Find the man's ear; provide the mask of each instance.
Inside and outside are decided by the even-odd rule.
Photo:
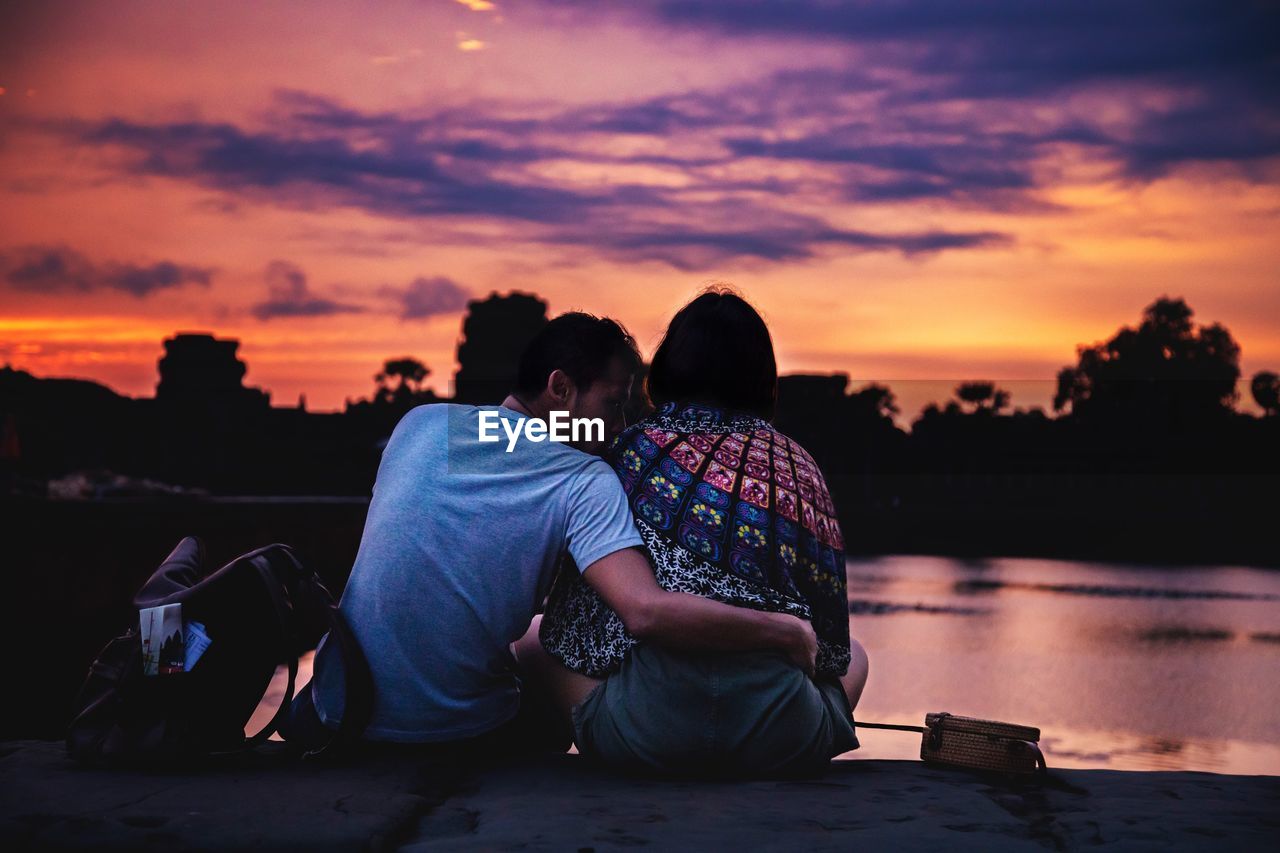
[[[563,371],[557,368],[549,375],[546,388],[546,392],[552,402],[563,407],[567,405],[570,395],[575,387],[569,376]]]

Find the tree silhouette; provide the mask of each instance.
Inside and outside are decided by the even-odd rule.
[[[430,370],[421,362],[411,357],[405,357],[397,359],[389,359],[384,364],[383,370],[374,377],[378,387],[375,396],[375,401],[384,402],[403,399],[407,396],[411,398],[419,395],[422,381],[430,374]],[[387,382],[394,377],[397,381],[394,387],[388,387]]]
[[[1142,322],[1137,329],[1123,327],[1107,342],[1078,348],[1078,364],[1059,371],[1053,407],[1059,412],[1069,405],[1073,416],[1081,419],[1116,422],[1157,422],[1178,425],[1228,413],[1236,398],[1240,349],[1226,328],[1218,324],[1194,328],[1191,322],[1192,310],[1183,300],[1161,297],[1145,309]]]
[[[848,395],[849,406],[854,413],[860,415],[867,415],[891,420],[900,411],[893,393],[887,386],[871,383]]]
[[[1251,381],[1250,390],[1255,401],[1264,411],[1267,416],[1274,416],[1280,413],[1280,375],[1270,371],[1260,371],[1254,375]]]
[[[500,297],[495,291],[485,300],[474,300],[468,303],[468,311],[463,321],[463,337],[457,348],[458,371],[455,377],[454,400],[461,403],[480,404],[498,403],[512,390],[521,354],[531,339],[547,322],[547,303],[535,295],[516,291]]]
[[[955,395],[959,400],[972,406],[971,413],[995,413],[1007,407],[1010,401],[1009,392],[997,388],[993,382],[973,381],[960,384],[955,390]]]

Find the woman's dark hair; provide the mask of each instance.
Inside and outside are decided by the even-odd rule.
[[[583,391],[607,373],[613,360],[618,359],[628,371],[634,373],[639,367],[641,360],[633,337],[614,320],[579,312],[568,312],[548,321],[530,341],[520,357],[514,390],[518,394],[536,395],[545,389],[549,375],[559,368]]]
[[[656,407],[674,401],[698,401],[746,412],[771,420],[775,409],[777,389],[777,367],[770,333],[759,313],[739,295],[724,287],[713,287],[704,292],[680,310],[673,318],[652,362],[647,380],[648,394]]]

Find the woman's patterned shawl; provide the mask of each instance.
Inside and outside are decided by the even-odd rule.
[[[760,418],[695,404],[670,404],[623,432],[611,448],[609,458],[627,494],[637,528],[648,546],[658,582],[664,589],[681,591],[759,610],[790,613],[812,620],[818,640],[817,672],[821,675],[844,674],[850,658],[843,541],[826,484],[808,452]],[[616,668],[634,642],[618,617],[569,565],[560,572],[551,593],[540,631],[544,646],[573,670],[599,678]]]

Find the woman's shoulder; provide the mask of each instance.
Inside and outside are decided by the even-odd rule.
[[[649,450],[667,450],[679,441],[692,442],[697,449],[719,446],[741,455],[748,450],[754,456],[766,455],[783,459],[820,473],[813,457],[801,444],[775,427],[768,421],[754,415],[729,411],[694,404],[682,406],[668,405],[650,414],[625,429],[612,446],[611,459],[616,461],[628,450],[635,451],[638,447]]]
[[[739,412],[697,402],[666,403],[642,419],[633,428],[652,435],[681,434],[695,434],[718,436],[736,433],[747,435],[771,429],[769,422],[749,413]]]
[[[770,441],[772,448],[772,468],[776,485],[793,490],[802,499],[812,504],[817,511],[828,517],[822,520],[837,532],[836,510],[823,474],[818,464],[804,447],[785,433],[770,427]]]
[[[789,435],[775,428],[770,425],[771,441],[779,455],[789,456],[793,462],[803,464],[818,471],[819,467],[813,456],[798,442]]]

